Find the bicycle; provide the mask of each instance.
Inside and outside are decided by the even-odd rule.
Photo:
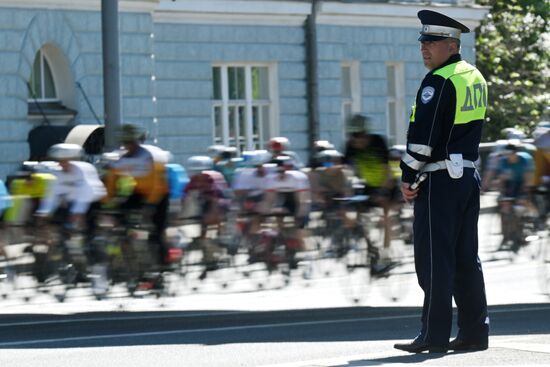
[[[178,277],[181,271],[181,250],[176,253],[171,252],[172,248],[168,249],[166,256],[171,257],[165,266],[158,263],[159,252],[158,248],[159,244],[152,244],[149,239],[149,234],[153,225],[144,218],[145,213],[140,209],[132,209],[126,211],[103,209],[98,222],[98,236],[93,240],[102,243],[107,257],[107,277],[111,285],[123,284],[131,297],[138,297],[151,294],[157,297],[174,295],[178,280],[171,275]]]
[[[303,249],[301,237],[297,232],[301,230],[296,222],[296,218],[283,208],[274,208],[267,214],[248,214],[241,219],[242,243],[241,247],[245,249],[248,255],[248,266],[243,273],[245,277],[250,278],[254,275],[266,274],[265,278],[257,281],[257,288],[261,289],[276,276],[280,275],[284,286],[289,285],[291,278],[291,273],[299,267],[300,259],[298,255]],[[251,226],[257,229],[251,232]],[[262,267],[254,267],[260,263]]]
[[[56,219],[50,220],[39,219],[37,225],[32,232],[32,240],[26,251],[32,255],[34,260],[30,271],[37,283],[37,291],[43,293],[50,293],[60,302],[64,302],[68,292],[83,283],[89,283],[87,267],[88,264],[85,251],[84,237],[79,228],[73,226],[68,223],[60,222]]]
[[[381,263],[381,252],[383,240],[384,224],[381,219],[382,214],[375,209],[369,206],[369,197],[365,195],[356,195],[351,197],[336,199],[352,210],[347,213],[353,215],[349,226],[342,226],[332,234],[331,241],[340,255],[339,262],[344,266],[345,274],[342,278],[342,288],[346,297],[356,304],[363,302],[368,293],[373,280],[380,280],[384,283],[382,287],[387,295],[391,300],[396,301],[405,295],[408,285],[409,272],[400,271],[405,262],[403,246],[400,242],[392,241],[389,249],[383,249],[388,252],[389,263]]]

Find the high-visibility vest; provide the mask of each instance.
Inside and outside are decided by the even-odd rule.
[[[487,85],[484,78],[478,69],[464,61],[459,62],[448,65],[436,71],[433,75],[438,75],[453,83],[456,91],[456,99],[455,124],[464,124],[478,120],[482,120],[485,118],[487,103]]]

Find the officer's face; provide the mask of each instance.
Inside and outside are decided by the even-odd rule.
[[[421,41],[421,51],[424,64],[430,71],[438,67],[448,60],[451,55],[457,53],[457,49],[454,43],[447,39],[436,41]]]

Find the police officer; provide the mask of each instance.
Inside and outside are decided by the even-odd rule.
[[[418,282],[425,294],[421,320],[422,326],[419,334],[411,343],[395,344],[395,348],[413,353],[428,352],[445,352],[449,350],[483,350],[488,348],[488,318],[483,274],[478,255],[477,223],[479,212],[479,177],[474,164],[478,157],[478,150],[487,101],[487,85],[481,73],[473,66],[462,60],[460,54],[460,34],[469,32],[468,28],[454,19],[433,11],[423,10],[417,14],[423,26],[419,38],[424,65],[430,70],[422,82],[412,110],[407,140],[407,148],[400,165],[403,171],[401,192],[407,201],[414,201],[414,238],[415,264]],[[458,308],[458,336],[449,344],[452,321],[452,300],[453,296]]]

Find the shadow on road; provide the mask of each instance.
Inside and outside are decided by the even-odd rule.
[[[70,315],[42,315],[34,314],[0,315],[0,349],[25,348],[72,348],[89,347],[190,344],[195,345],[220,345],[237,343],[334,342],[376,341],[414,338],[419,328],[420,309],[409,307],[351,307],[341,308],[262,312],[208,311],[166,312],[120,312],[78,313]],[[550,334],[550,304],[515,304],[490,307],[492,335],[511,335]]]
[[[413,364],[422,363],[429,360],[434,360],[442,358],[450,354],[448,353],[434,353],[430,354],[426,353],[422,353],[420,354],[412,354],[406,355],[364,360],[350,361],[345,364],[339,365],[333,365],[330,367],[361,367],[373,365],[379,365],[402,364]]]

